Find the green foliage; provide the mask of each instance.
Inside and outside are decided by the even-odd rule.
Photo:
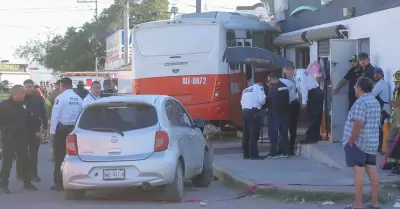
[[[97,19],[86,23],[80,28],[69,27],[64,35],[58,35],[48,34],[46,41],[36,40],[29,40],[24,44],[19,46],[15,51],[15,56],[26,60],[30,62],[39,64],[58,72],[75,71],[95,71],[95,57],[105,57],[106,41],[107,37],[117,30],[123,28],[123,0],[116,0],[114,4],[102,11]],[[169,0],[143,0],[139,3],[134,1],[130,3],[130,26],[132,27],[137,24],[156,20],[169,19],[170,15],[168,11]]]

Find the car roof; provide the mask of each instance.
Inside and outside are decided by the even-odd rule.
[[[148,103],[154,105],[156,101],[156,100],[161,99],[163,100],[167,98],[171,98],[170,96],[164,95],[126,95],[122,96],[111,96],[102,98],[92,102],[90,105],[95,104],[100,104],[114,102],[128,102],[126,103],[135,102],[143,102]]]

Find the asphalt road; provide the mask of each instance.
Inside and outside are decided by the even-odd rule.
[[[158,209],[161,207],[164,209],[190,209],[198,207],[204,207],[197,203],[166,203],[150,201],[158,197],[158,191],[149,192],[133,191],[106,191],[89,193],[87,200],[79,201],[70,201],[64,200],[62,192],[53,192],[48,189],[52,182],[53,165],[49,162],[50,154],[48,145],[42,145],[40,153],[39,174],[42,179],[41,183],[35,183],[40,190],[36,192],[31,192],[25,191],[22,187],[22,182],[15,180],[15,169],[13,169],[10,186],[11,195],[0,196],[0,209],[56,209],[128,209],[134,208],[149,209]],[[255,197],[247,197],[239,200],[223,201],[212,201],[217,199],[233,197],[240,192],[234,191],[217,181],[214,181],[208,188],[202,189],[187,187],[186,192],[185,199],[193,199],[208,200],[206,208],[219,209],[264,209],[268,208],[275,209],[284,209],[288,208],[305,209],[321,208],[321,205],[311,204],[290,204],[278,203]],[[343,206],[334,205],[336,206],[323,206],[323,208],[343,208]]]

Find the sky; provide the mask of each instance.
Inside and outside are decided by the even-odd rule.
[[[38,39],[45,40],[46,36],[49,32],[63,34],[69,26],[79,27],[85,23],[92,20],[94,16],[95,3],[78,3],[78,1],[82,2],[91,0],[6,0],[0,0],[1,5],[0,10],[0,60],[6,59],[17,62],[24,62],[12,56],[16,47],[23,44],[30,39]],[[202,0],[202,11],[235,11],[236,6],[250,6],[260,1],[258,0]],[[170,0],[170,4],[179,7],[178,14],[195,12],[195,8],[196,0]],[[109,7],[115,0],[98,0],[98,7],[99,13],[105,8]]]

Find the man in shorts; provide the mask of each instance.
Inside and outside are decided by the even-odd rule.
[[[361,76],[354,87],[355,89],[355,93],[358,98],[350,110],[345,125],[343,139],[346,161],[347,166],[353,168],[354,178],[355,200],[353,204],[347,206],[346,209],[368,208],[375,209],[380,209],[378,199],[379,179],[376,167],[376,155],[379,144],[379,133],[381,110],[380,104],[371,93],[374,86],[373,81],[369,78]],[[371,202],[364,205],[362,201],[364,180],[364,172],[366,171],[370,179],[371,193]]]

